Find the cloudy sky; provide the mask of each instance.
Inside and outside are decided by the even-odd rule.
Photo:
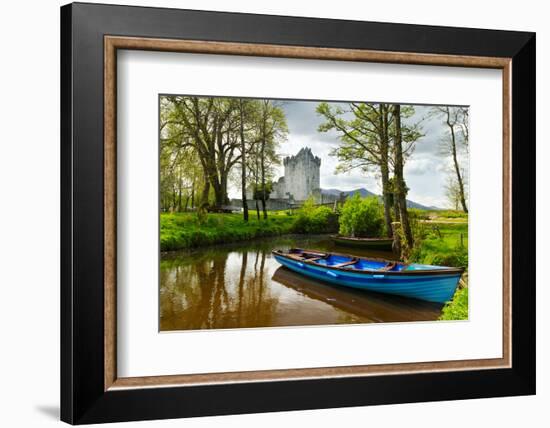
[[[380,179],[374,173],[365,174],[357,170],[343,174],[334,174],[338,163],[337,159],[329,155],[331,149],[339,144],[338,134],[334,131],[320,133],[317,128],[324,120],[316,113],[317,101],[280,101],[285,112],[289,131],[287,141],[280,145],[281,158],[296,154],[302,147],[310,147],[314,155],[321,157],[320,178],[322,189],[334,188],[344,191],[354,190],[363,187],[377,194],[381,193]],[[440,119],[428,116],[430,106],[415,106],[415,114],[408,121],[421,122],[421,130],[424,136],[417,141],[414,151],[405,164],[404,173],[409,190],[408,199],[429,206],[445,208],[450,206],[445,194],[445,186],[452,171],[452,159],[441,154],[441,141],[448,132],[446,124]],[[277,179],[285,173],[282,164],[275,175]],[[236,188],[230,190],[230,196],[237,198],[239,194]],[[467,159],[462,158],[462,164],[467,170]],[[345,104],[340,105],[346,109]]]

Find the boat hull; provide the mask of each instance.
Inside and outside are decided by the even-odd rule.
[[[393,239],[380,238],[380,239],[371,238],[367,239],[339,237],[340,236],[332,236],[332,240],[338,245],[349,247],[361,248],[377,250],[392,251]]]
[[[408,274],[393,275],[383,272],[374,272],[370,273],[328,269],[324,267],[298,261],[276,254],[274,254],[275,259],[282,265],[291,270],[309,277],[336,285],[377,292],[402,296],[440,303],[444,303],[450,301],[454,295],[462,273],[455,273],[431,275]]]

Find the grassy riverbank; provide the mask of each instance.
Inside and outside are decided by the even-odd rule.
[[[468,222],[447,223],[427,222],[418,224],[416,236],[417,244],[409,257],[409,261],[428,264],[468,268]]]
[[[454,211],[441,211],[439,212],[426,212],[417,217],[418,221],[415,228],[415,235],[417,243],[409,258],[410,262],[468,268],[468,219],[467,214]],[[452,300],[444,306],[440,320],[468,320],[468,290],[466,278],[464,286],[457,290]]]
[[[244,222],[241,214],[208,214],[206,219],[201,225],[196,214],[192,213],[161,213],[160,218],[160,243],[161,251],[167,251],[192,248],[209,245],[243,241],[256,238],[281,235],[291,232],[294,218],[283,212],[279,213],[270,212],[268,220],[258,220],[255,215],[251,216],[248,222]]]
[[[292,212],[286,211],[268,211],[268,220],[258,219],[255,212],[251,210],[248,222],[243,222],[243,213],[223,214],[209,213],[201,223],[196,213],[160,213],[160,241],[161,251],[169,251],[199,247],[211,245],[238,242],[257,238],[277,236],[285,234],[306,234],[335,233],[338,229],[337,216],[327,206],[315,206],[311,203],[307,203],[300,209]]]

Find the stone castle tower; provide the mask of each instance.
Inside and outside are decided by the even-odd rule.
[[[284,166],[284,177],[281,177],[275,185],[273,191],[275,198],[284,199],[292,198],[296,201],[304,201],[309,197],[320,192],[320,170],[321,158],[314,156],[310,148],[306,147],[300,150],[296,155],[285,158],[283,162]]]

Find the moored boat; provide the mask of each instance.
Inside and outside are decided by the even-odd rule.
[[[388,251],[392,250],[393,238],[365,238],[347,237],[339,235],[332,235],[331,238],[337,245],[342,245],[352,247],[370,249]]]
[[[276,260],[285,267],[309,277],[337,285],[377,292],[392,294],[434,302],[443,303],[451,300],[455,292],[463,272],[462,268],[415,264],[411,264],[381,259],[361,258],[343,254],[327,253],[313,250],[291,249],[287,251],[276,250],[272,252]]]

